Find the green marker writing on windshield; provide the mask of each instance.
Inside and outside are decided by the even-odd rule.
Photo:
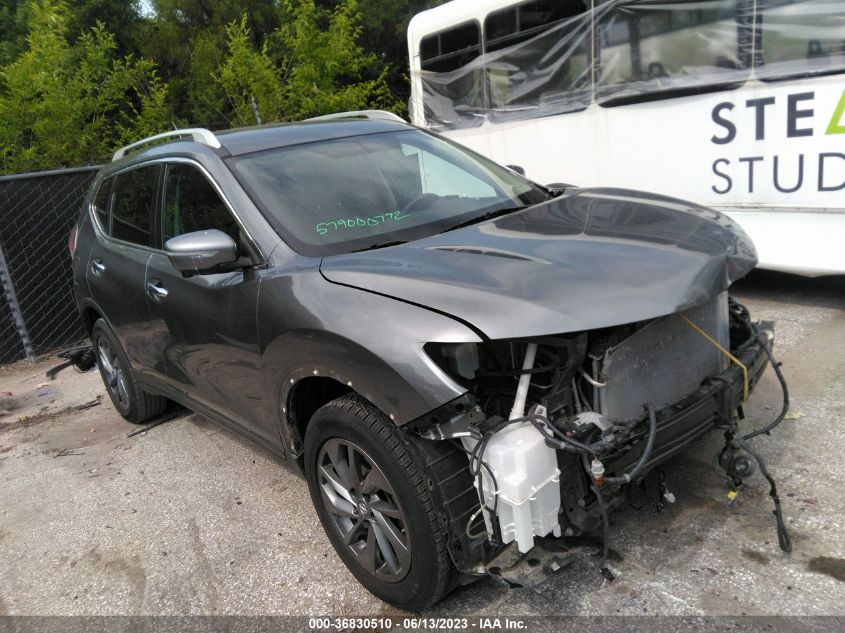
[[[340,219],[316,224],[315,228],[318,234],[323,235],[327,234],[330,230],[339,231],[337,230],[371,227],[377,226],[390,220],[396,221],[410,217],[407,215],[402,215],[400,210],[363,218],[359,217],[348,219]]]

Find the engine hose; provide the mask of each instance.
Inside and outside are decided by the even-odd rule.
[[[779,363],[775,360],[774,356],[762,336],[757,331],[757,337],[766,353],[782,389],[782,408],[778,416],[772,422],[765,426],[742,436],[743,440],[749,440],[762,434],[768,434],[783,421],[788,410],[789,406],[789,397],[788,388]]]
[[[587,446],[569,439],[563,441],[547,436],[544,443],[551,448],[578,455],[588,455],[596,458],[596,452],[591,449]]]
[[[556,437],[547,437],[546,444],[564,451],[596,457],[597,453],[592,447],[576,440],[565,436],[555,430]]]
[[[770,495],[773,500],[775,508],[773,513],[776,518],[776,524],[779,543],[780,547],[783,551],[788,553],[792,551],[792,544],[791,539],[786,527],[774,478],[769,474],[764,461],[751,447],[744,437],[737,434],[734,438],[737,443],[756,460],[764,477],[770,483]]]
[[[657,427],[656,414],[654,408],[651,404],[646,404],[646,408],[648,413],[649,427],[649,433],[645,448],[636,465],[630,470],[622,475],[604,478],[604,483],[611,485],[620,485],[629,483],[637,476],[648,461],[651,455],[654,445],[657,433]]]

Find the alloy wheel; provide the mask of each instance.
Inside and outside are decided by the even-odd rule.
[[[321,448],[317,460],[317,474],[324,506],[345,544],[353,554],[357,563],[380,580],[397,583],[407,575],[411,563],[409,526],[407,519],[393,488],[381,469],[363,449],[348,440],[333,438],[326,441]]]
[[[105,337],[100,337],[98,341],[98,356],[104,382],[111,395],[117,400],[121,408],[128,408],[129,404],[129,396],[126,378],[112,347]]]

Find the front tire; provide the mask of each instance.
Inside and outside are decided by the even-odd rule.
[[[127,356],[115,335],[103,319],[98,319],[94,324],[91,337],[100,374],[108,394],[118,412],[130,423],[140,424],[164,412],[169,402],[165,397],[149,394],[140,388],[135,379]]]
[[[423,470],[416,461],[402,432],[371,404],[355,394],[347,394],[325,405],[314,414],[307,428],[305,439],[305,473],[314,506],[325,531],[342,561],[363,586],[380,599],[402,609],[417,610],[433,605],[455,587],[457,574],[448,553],[446,531],[441,525]]]

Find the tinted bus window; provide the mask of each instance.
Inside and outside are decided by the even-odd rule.
[[[483,124],[485,105],[483,78],[480,63],[474,63],[481,55],[481,40],[480,27],[477,22],[470,22],[423,38],[420,45],[420,58],[422,73],[423,98],[426,122],[433,129],[452,129],[477,126]]]
[[[810,74],[836,73],[845,71],[845,3],[834,0],[758,0],[760,54],[757,59],[757,75],[763,79],[773,79],[793,77]]]
[[[583,109],[589,104],[591,96],[590,65],[590,22],[587,3],[582,0],[554,1],[540,0],[522,4],[492,13],[485,21],[485,66],[491,118],[495,121],[537,117]]]
[[[584,12],[588,7],[588,3],[583,0],[562,1],[558,0],[536,0],[491,13],[484,22],[485,50],[491,52],[526,40],[548,29],[555,24]]]
[[[638,99],[727,88],[748,78],[752,5],[744,0],[692,0],[667,3],[656,1],[614,3],[597,17],[597,33],[599,53],[597,96],[599,103],[621,102]]]
[[[438,72],[448,72],[460,68],[480,55],[480,31],[477,23],[468,23],[451,29],[423,38],[420,47],[421,66],[423,70]]]

